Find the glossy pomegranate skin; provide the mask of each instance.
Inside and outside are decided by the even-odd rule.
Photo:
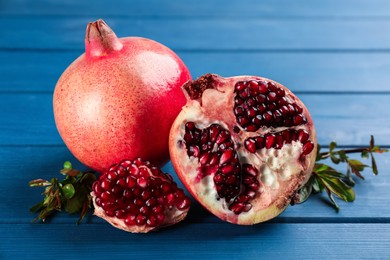
[[[314,124],[309,112],[303,103],[286,87],[272,80],[256,76],[240,76],[224,78],[214,74],[207,74],[184,85],[183,89],[188,101],[173,124],[170,134],[170,152],[172,163],[180,179],[195,199],[214,215],[227,222],[243,225],[250,225],[266,221],[279,215],[287,207],[297,191],[305,184],[311,175],[315,161],[317,148]],[[242,93],[242,84],[248,90],[247,94]],[[258,94],[251,94],[252,84]],[[256,116],[251,112],[254,108],[261,117]],[[266,115],[271,111],[270,118]],[[263,84],[268,86],[263,90]]]
[[[101,172],[113,164],[124,159],[144,158],[159,166],[169,159],[168,148],[168,137],[171,124],[186,101],[179,87],[191,78],[190,74],[186,66],[176,54],[168,48],[161,44],[152,40],[138,37],[118,38],[102,20],[89,24],[86,36],[86,51],[69,66],[61,76],[54,91],[53,102],[55,120],[59,133],[67,146],[77,159],[89,167]]]

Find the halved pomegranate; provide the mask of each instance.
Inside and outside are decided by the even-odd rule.
[[[220,219],[237,224],[248,225],[266,221],[280,214],[289,204],[293,196],[308,180],[315,162],[316,152],[316,136],[312,119],[305,105],[287,88],[272,80],[255,76],[241,76],[225,78],[212,74],[207,74],[193,81],[187,82],[183,87],[187,102],[173,124],[170,134],[170,154],[173,165],[179,177],[190,192],[201,204]]]
[[[177,223],[185,218],[190,207],[190,200],[177,185],[169,174],[164,173],[158,168],[154,166],[149,162],[139,158],[134,160],[124,160],[117,164],[113,165],[93,183],[91,195],[95,210],[94,214],[106,220],[113,226],[126,231],[136,233],[144,233]]]

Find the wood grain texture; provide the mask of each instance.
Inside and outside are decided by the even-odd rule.
[[[42,188],[31,188],[27,185],[30,180],[39,178],[50,179],[54,177],[61,178],[59,171],[62,167],[62,163],[67,160],[71,161],[76,169],[87,170],[71,154],[65,146],[26,146],[24,147],[3,147],[0,151],[0,172],[5,173],[0,175],[0,182],[3,186],[0,190],[0,223],[7,224],[29,223],[36,215],[30,214],[27,209],[42,199]],[[365,181],[357,180],[356,191],[356,201],[352,203],[345,203],[338,200],[342,210],[338,213],[329,206],[328,200],[325,194],[314,196],[303,204],[290,207],[272,222],[277,223],[338,223],[342,222],[355,223],[390,223],[390,208],[383,205],[390,205],[390,199],[388,195],[390,188],[390,176],[388,172],[390,165],[390,159],[384,155],[377,155],[379,175],[375,176],[368,170],[364,172]],[[187,220],[187,225],[194,223],[221,223],[221,221],[206,211],[198,203],[194,202]],[[69,216],[65,213],[61,213],[49,222],[53,224],[70,223],[77,223],[78,215]],[[170,163],[163,167],[163,171],[171,174],[180,187],[183,187]],[[88,218],[87,223],[104,223],[99,218]],[[345,171],[344,166],[339,166],[339,171]]]
[[[223,76],[246,75],[259,75],[277,80],[296,92],[328,93],[333,92],[367,93],[380,92],[390,92],[390,53],[351,53],[345,52],[337,53],[273,52],[213,52],[179,51],[177,53],[187,65],[194,78],[206,73],[216,73]],[[0,63],[0,73],[1,77],[0,92],[52,92],[57,81],[61,74],[71,62],[77,58],[84,50],[63,52],[59,51],[11,51],[0,51],[0,60],[7,61]]]
[[[331,51],[335,52],[344,51],[365,52],[390,50],[390,20],[384,19],[335,19],[323,20],[289,19],[241,18],[190,18],[186,19],[176,18],[157,19],[153,18],[114,18],[104,19],[119,37],[133,35],[154,39],[178,51],[185,50],[212,51],[254,51],[258,50],[269,51]],[[69,19],[62,17],[43,17],[39,16],[32,18],[13,16],[1,16],[0,22],[7,30],[0,31],[0,49],[7,50],[76,50],[81,50],[83,45],[85,29],[88,22],[99,17],[73,17]]]
[[[217,224],[196,224],[189,226],[183,223],[172,228],[145,235],[130,234],[110,227],[106,224],[94,224],[77,226],[68,224],[50,225],[15,224],[11,226],[0,224],[0,257],[8,259],[17,259],[26,257],[26,251],[29,259],[55,258],[64,259],[110,259],[117,258],[144,259],[152,256],[157,259],[256,259],[387,259],[390,253],[390,226],[385,224],[265,224],[254,226],[236,226],[225,223]],[[23,240],[23,251],[16,245]]]
[[[0,7],[0,14],[15,15],[48,15],[53,16],[64,15],[81,16],[79,15],[100,16],[132,16],[143,17],[147,16],[160,17],[170,17],[174,16],[183,17],[262,17],[270,18],[280,16],[285,17],[294,17],[323,18],[327,19],[341,17],[346,18],[350,17],[377,18],[386,17],[390,16],[389,2],[385,0],[373,0],[369,1],[361,0],[338,0],[316,1],[312,3],[305,0],[298,0],[294,1],[284,0],[264,0],[260,1],[246,0],[237,1],[209,0],[192,1],[188,0],[177,1],[163,0],[133,0],[129,1],[113,0],[108,4],[103,0],[95,0],[92,5],[87,1],[70,0],[66,1],[34,0],[2,0]]]
[[[340,95],[332,94],[306,94],[304,93],[297,96],[305,103],[312,115],[317,130],[318,140],[320,144],[325,145],[334,139],[343,145],[368,145],[370,133],[375,136],[378,144],[389,145],[390,135],[390,116],[388,112],[390,109],[389,94],[344,94]],[[56,129],[52,109],[52,93],[0,93],[0,118],[6,118],[7,123],[0,125],[0,145],[35,145],[39,144],[50,145],[58,145],[63,143]]]
[[[205,259],[390,259],[390,158],[388,154],[377,156],[379,175],[374,177],[370,172],[365,172],[366,181],[359,181],[355,187],[356,199],[353,203],[338,202],[342,209],[338,214],[328,205],[326,194],[312,196],[305,204],[290,207],[278,217],[267,223],[246,227],[224,223],[194,202],[186,220],[174,227],[145,235],[130,234],[113,228],[101,219],[89,216],[80,227],[76,225],[77,215],[69,216],[62,212],[46,224],[30,223],[34,216],[27,209],[42,198],[40,188],[28,188],[27,181],[38,178],[61,177],[58,172],[65,160],[71,160],[76,168],[85,169],[66,148],[56,130],[52,110],[52,94],[56,82],[64,69],[84,51],[84,35],[87,22],[103,17],[119,36],[135,35],[155,39],[176,51],[188,66],[194,78],[210,71],[225,76],[245,74],[259,75],[277,80],[297,93],[313,114],[319,143],[328,144],[332,139],[344,146],[368,145],[369,134],[375,135],[377,144],[390,146],[390,2],[386,0],[329,0],[325,1],[291,0],[208,0],[193,1],[185,0],[111,0],[80,1],[28,0],[1,0],[0,8],[0,109],[0,259]],[[181,187],[170,162],[162,168],[173,176]],[[339,171],[345,171],[344,166],[338,166]]]

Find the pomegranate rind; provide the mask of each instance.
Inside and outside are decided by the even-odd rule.
[[[53,96],[53,109],[56,126],[63,141],[75,157],[85,165],[99,172],[103,171],[111,165],[124,159],[133,159],[140,157],[160,166],[169,161],[168,140],[169,130],[175,118],[185,103],[185,99],[180,88],[183,84],[191,78],[189,71],[181,59],[169,48],[155,41],[139,37],[131,37],[119,38],[101,21],[88,24],[86,39],[86,52],[79,57],[63,72],[56,85]]]
[[[277,216],[287,208],[293,196],[310,178],[315,162],[317,150],[317,141],[313,121],[306,106],[288,89],[279,83],[269,79],[255,76],[244,76],[225,78],[212,74],[208,74],[197,80],[186,83],[183,87],[187,102],[173,124],[170,132],[169,145],[172,164],[182,182],[194,198],[209,211],[221,219],[231,223],[243,225],[252,225],[269,220]],[[187,149],[183,143],[185,123],[190,121],[195,123],[199,128],[204,129],[214,123],[219,124],[233,134],[236,120],[233,110],[234,88],[237,81],[262,80],[272,82],[278,87],[283,89],[288,97],[302,107],[304,115],[307,121],[304,125],[295,127],[295,129],[303,129],[307,131],[314,146],[311,152],[301,158],[302,146],[299,142],[293,142],[279,150],[273,149],[257,151],[255,155],[248,152],[242,144],[245,139],[269,132],[276,129],[260,129],[254,132],[248,132],[242,129],[235,137],[241,141],[241,145],[235,144],[235,149],[240,155],[241,164],[249,158],[257,162],[254,166],[258,169],[272,158],[283,158],[283,168],[287,168],[282,172],[283,178],[277,174],[277,187],[267,186],[259,175],[258,180],[261,184],[261,194],[251,201],[252,207],[249,211],[236,214],[231,211],[227,202],[217,196],[212,176],[206,176],[200,182],[197,178],[199,171],[199,160],[192,156],[187,156]],[[213,88],[199,86],[203,90],[202,95],[192,96],[188,89],[199,80],[211,84]],[[278,157],[278,153],[283,155]]]

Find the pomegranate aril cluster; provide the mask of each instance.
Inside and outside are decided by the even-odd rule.
[[[190,201],[185,195],[182,189],[179,189],[170,175],[164,173],[158,168],[153,166],[147,161],[138,159],[134,160],[125,160],[118,164],[111,166],[93,185],[93,191],[95,195],[95,201],[96,205],[102,208],[107,216],[121,219],[129,226],[136,225],[140,226],[145,225],[152,227],[160,226],[164,221],[165,217],[165,211],[174,207],[180,210],[188,209],[190,206]]]
[[[194,122],[187,122],[185,126],[185,131],[184,140],[187,150],[188,156],[192,156],[198,159],[200,166],[200,175],[198,176],[199,180],[203,178],[207,175],[213,175],[213,179],[219,197],[222,198],[229,202],[240,193],[241,173],[241,168],[236,151],[234,149],[234,145],[229,131],[225,130],[219,124],[213,124],[206,128],[202,129],[197,128]]]
[[[256,153],[256,151],[264,148],[269,149],[271,148],[280,149],[282,148],[284,144],[290,144],[294,141],[298,141],[302,143],[302,156],[309,154],[313,150],[314,146],[313,142],[309,140],[309,135],[307,131],[302,129],[297,130],[289,129],[283,131],[275,133],[270,132],[264,135],[256,136],[246,139],[244,144],[246,149],[251,153]]]
[[[234,100],[234,115],[235,113],[237,123],[248,132],[254,132],[263,127],[278,127],[283,126],[288,127],[301,125],[307,122],[306,118],[302,114],[303,110],[302,107],[291,99],[283,88],[279,87],[271,81],[260,80],[258,81],[252,80],[250,81],[240,81],[236,83],[234,90],[236,94]]]

